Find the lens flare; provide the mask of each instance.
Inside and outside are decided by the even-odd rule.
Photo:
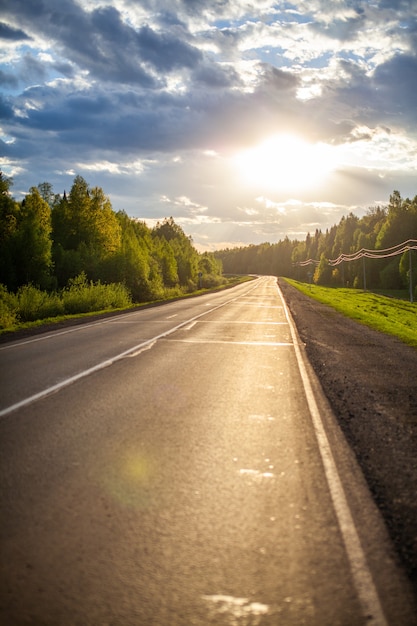
[[[109,472],[104,478],[104,485],[106,490],[118,503],[131,508],[146,508],[150,505],[155,489],[155,483],[157,475],[155,461],[151,458],[138,451],[129,451],[119,458],[113,463]]]

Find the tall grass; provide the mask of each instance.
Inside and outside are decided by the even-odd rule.
[[[5,286],[0,285],[0,330],[12,330],[21,324],[68,315],[81,314],[116,309],[128,308],[132,303],[130,293],[124,285],[116,283],[106,284],[87,282],[86,274],[82,273],[70,282],[67,288],[57,293],[50,293],[43,291],[32,285],[21,286],[16,294],[9,293]]]

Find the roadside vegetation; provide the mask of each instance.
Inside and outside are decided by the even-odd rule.
[[[407,301],[357,289],[347,288],[334,288],[308,284],[289,279],[286,279],[289,283],[308,296],[322,303],[331,307],[346,316],[376,330],[396,337],[410,346],[417,347],[417,326],[416,322],[417,304],[408,302]]]
[[[191,293],[180,293],[174,289],[166,289],[163,298],[158,301],[153,300],[139,304],[133,302],[129,290],[122,284],[118,283],[104,284],[97,282],[87,281],[85,273],[81,273],[78,277],[69,281],[68,287],[60,291],[49,293],[29,284],[20,287],[16,293],[9,292],[4,286],[0,284],[0,335],[18,330],[34,328],[48,324],[57,324],[69,320],[131,309],[159,302],[165,302],[173,299],[184,298],[203,294],[215,290],[223,289],[251,279],[247,276],[227,276],[220,286],[216,287],[199,289]]]
[[[0,331],[12,331],[21,328],[35,326],[48,321],[59,321],[83,314],[129,308],[133,303],[129,292],[123,284],[105,284],[88,282],[85,273],[81,273],[78,277],[70,281],[68,287],[58,292],[48,293],[30,284],[21,286],[16,293],[10,293],[4,286],[0,286]]]
[[[114,211],[102,188],[92,187],[80,176],[76,176],[68,193],[56,194],[48,182],[32,187],[22,201],[16,201],[11,194],[12,180],[0,173],[0,332],[64,317],[120,309],[197,294],[203,291],[227,287],[231,281],[225,275],[273,275],[312,284],[311,291],[324,298],[321,287],[339,287],[340,291],[332,289],[328,303],[353,317],[414,344],[413,325],[406,303],[360,292],[408,289],[417,298],[417,199],[403,199],[398,191],[393,192],[386,207],[372,207],[361,219],[351,213],[324,233],[317,229],[312,236],[309,232],[304,241],[285,239],[274,244],[266,243],[208,253],[198,253],[191,240],[171,216],[151,228],[144,222],[128,216],[124,211]],[[363,249],[389,251],[378,258],[356,259],[356,251]],[[390,251],[403,242],[403,246],[394,256]],[[336,266],[331,263],[341,255],[344,259]],[[336,293],[349,295],[341,303]]]
[[[69,193],[55,194],[50,184],[45,182],[31,188],[22,201],[16,201],[11,194],[12,180],[0,174],[0,331],[59,317],[119,309],[151,302],[163,301],[226,286],[231,282],[224,277],[221,261],[208,252],[198,253],[192,241],[172,217],[166,218],[150,229],[145,222],[129,217],[124,211],[114,212],[109,199],[100,187],[92,187],[80,176],[75,177]]]

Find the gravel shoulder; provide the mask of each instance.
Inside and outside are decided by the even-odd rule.
[[[330,307],[323,305],[303,294],[282,279],[277,280],[297,327],[301,340],[305,343],[307,355],[349,444],[354,452],[377,505],[383,516],[395,548],[416,593],[417,587],[417,350],[393,338],[373,330],[345,317]]]

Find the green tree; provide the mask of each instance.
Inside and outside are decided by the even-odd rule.
[[[168,240],[163,237],[154,237],[154,256],[158,263],[162,277],[164,285],[168,287],[174,287],[179,284],[178,268],[176,259],[174,254],[174,250],[171,244],[172,239]]]
[[[327,260],[324,254],[322,254],[320,260],[319,264],[316,268],[314,272],[314,283],[321,285],[327,285],[331,283],[332,277],[332,269]]]
[[[68,279],[77,275],[83,270],[87,273],[89,279],[96,280],[100,278],[101,266],[105,262],[121,248],[121,226],[112,208],[110,201],[99,187],[90,188],[86,181],[80,176],[76,176],[68,197],[64,195],[54,207],[52,213],[54,248],[54,259],[60,284],[65,285]]]
[[[59,198],[54,193],[52,184],[48,182],[44,182],[38,184],[37,188],[40,195],[44,201],[48,203],[48,205],[52,208],[56,202]]]
[[[33,187],[20,204],[13,199],[10,194],[11,180],[0,174],[0,282],[6,285],[10,290],[14,290],[26,283],[33,283],[43,288],[50,287],[52,265],[51,248],[51,213],[49,205],[42,199],[37,189]]]
[[[177,224],[175,222],[172,216],[169,218],[165,218],[162,223],[158,222],[154,230],[154,235],[159,237],[163,237],[166,241],[170,241],[174,239],[178,239],[182,241],[187,239],[189,243],[189,238],[185,234],[182,228]]]
[[[187,237],[181,227],[175,223],[172,217],[164,220],[162,224],[158,223],[153,231],[154,238],[163,238],[168,242],[173,252],[177,267],[178,277],[180,285],[191,290],[196,288],[198,280],[198,254],[192,244],[191,238]]]
[[[413,294],[417,283],[417,250],[408,250],[401,255],[400,260],[399,267],[399,271],[401,279],[403,286],[409,288],[410,284],[410,268],[411,270],[411,285]]]
[[[25,284],[32,283],[42,288],[49,288],[51,284],[52,256],[51,250],[52,246],[51,233],[52,229],[51,220],[51,210],[49,205],[41,196],[37,188],[33,186],[22,202],[19,215],[18,232],[16,236],[16,256],[15,260],[16,270],[19,286]]]
[[[221,260],[216,258],[214,254],[205,252],[199,257],[198,270],[204,274],[212,274],[214,275],[222,273],[222,265]]]
[[[4,284],[8,289],[12,290],[16,289],[18,285],[15,264],[15,256],[16,236],[18,228],[19,206],[17,202],[12,198],[10,191],[13,183],[12,179],[5,176],[0,171],[0,284]]]
[[[376,247],[380,249],[388,248],[396,245],[411,238],[417,239],[417,197],[412,201],[408,199],[403,200],[399,192],[395,190],[390,197],[390,201],[387,210],[387,216],[378,234],[376,241]]]
[[[107,282],[119,282],[125,284],[129,290],[135,302],[139,302],[152,299],[152,287],[150,279],[150,266],[151,262],[149,246],[144,240],[147,236],[150,241],[149,228],[128,217],[126,213],[121,211],[116,214],[121,230],[121,245],[119,249],[107,259],[103,266],[103,276]]]

